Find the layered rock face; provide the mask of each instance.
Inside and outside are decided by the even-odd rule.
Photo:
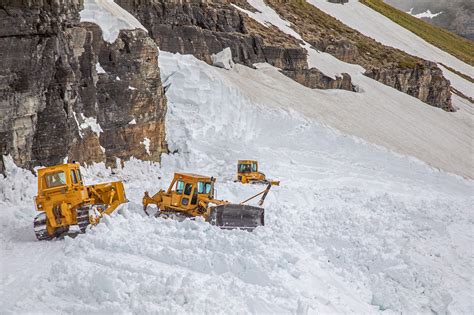
[[[100,154],[99,150],[104,153],[100,160],[106,159],[107,164],[113,164],[116,158],[127,159],[132,156],[144,160],[159,161],[161,153],[166,152],[164,119],[166,111],[166,101],[160,77],[158,62],[158,50],[155,43],[143,30],[122,30],[113,44],[103,41],[101,31],[97,25],[89,23],[82,23],[80,27],[73,30],[75,56],[80,62],[80,79],[79,93],[82,101],[76,108],[75,118],[79,125],[81,140],[86,139],[94,133],[94,128],[87,128],[87,119],[95,118],[102,131],[98,132],[100,145],[95,152]],[[87,156],[81,156],[83,141],[78,141],[76,145],[72,147],[71,156],[77,156],[79,160],[90,160]]]
[[[69,1],[68,6],[60,6],[59,2],[23,1],[7,1],[0,13],[0,111],[0,132],[1,154],[11,154],[19,165],[30,167],[39,159],[45,159],[46,164],[67,157],[68,143],[74,131],[68,118],[78,95],[74,70],[78,66],[73,57],[67,30],[72,27],[71,21],[77,21],[81,5],[80,1]]]
[[[228,47],[231,49],[234,62],[252,67],[253,63],[266,62],[281,69],[283,73],[309,87],[325,89],[336,88],[354,90],[349,74],[335,80],[314,69],[308,70],[307,55],[306,50],[300,47],[298,42],[290,36],[282,33],[273,27],[267,28],[252,20],[231,5],[230,1],[222,0],[209,1],[205,0],[116,0],[118,4],[136,17],[148,30],[150,35],[154,38],[160,49],[174,53],[191,54],[204,61],[211,63],[211,55],[219,52]]]
[[[385,84],[393,87],[405,93],[416,97],[424,101],[429,104],[435,104],[442,109],[449,112],[454,110],[451,104],[451,93],[450,82],[444,78],[441,70],[434,63],[426,61],[425,63],[420,63],[411,69],[405,69],[394,66],[391,67],[371,68],[365,72],[365,75]],[[443,102],[439,102],[439,100],[447,100]]]
[[[61,163],[65,157],[83,162],[107,161],[111,165],[116,157],[123,158],[134,156],[141,159],[159,161],[160,153],[166,150],[164,130],[164,118],[166,107],[157,61],[158,50],[154,42],[142,30],[122,31],[117,41],[112,44],[104,42],[97,26],[79,24],[79,12],[82,8],[82,0],[50,1],[11,0],[4,2],[0,14],[0,155],[10,154],[18,165],[28,167]],[[3,159],[0,159],[0,172],[3,171]]]

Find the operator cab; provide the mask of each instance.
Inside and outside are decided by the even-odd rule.
[[[39,179],[38,184],[38,191],[41,195],[42,191],[51,192],[77,186],[83,185],[82,181],[82,177],[80,171],[80,166],[75,163],[68,163],[70,164],[65,164],[48,167],[38,170],[38,175]]]
[[[238,173],[249,173],[258,172],[258,162],[253,160],[239,160],[238,163]]]
[[[171,204],[176,207],[183,206],[188,208],[192,208],[197,205],[198,195],[206,195],[210,196],[212,193],[212,183],[213,179],[209,177],[195,174],[183,173],[176,173],[168,191],[168,193],[171,193],[172,199]]]

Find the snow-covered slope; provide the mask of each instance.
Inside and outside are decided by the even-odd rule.
[[[429,60],[446,65],[474,78],[474,68],[440,49],[428,43],[416,35],[377,12],[362,4],[357,0],[349,0],[349,2],[343,5],[330,3],[325,0],[307,0],[307,2],[312,4],[318,8],[336,18],[350,27],[359,31],[363,34],[372,38],[386,45],[400,49],[410,54]],[[474,98],[474,85],[461,77],[444,68],[443,72],[448,74],[452,85],[466,95]],[[468,83],[471,88],[467,90],[462,87]]]
[[[427,106],[420,101],[363,75],[364,69],[359,66],[345,63],[326,53],[319,52],[310,47],[306,47],[311,65],[330,75],[336,75],[345,72],[350,74],[354,83],[359,87],[359,94],[339,90],[325,91],[308,89],[290,80],[271,67],[263,65],[260,73],[241,67],[239,76],[228,73],[249,98],[261,103],[279,104],[283,108],[297,109],[324,124],[335,128],[348,134],[354,135],[372,143],[378,144],[402,154],[414,156],[437,168],[474,179],[474,162],[471,157],[474,147],[474,122],[470,105],[463,103],[459,98],[454,97],[454,103],[460,110],[453,114],[448,114],[439,109]],[[272,24],[284,32],[300,39],[300,35],[294,32],[287,21],[280,18],[276,12],[265,4],[263,0],[249,0],[250,4],[260,12],[254,13],[240,9],[263,25]],[[242,81],[242,77],[248,78]]]
[[[1,311],[14,313],[33,310],[37,312],[160,313],[374,313],[382,311],[470,313],[473,306],[471,292],[472,268],[471,264],[473,183],[432,169],[416,160],[394,154],[321,125],[298,109],[283,108],[271,102],[260,103],[245,96],[243,87],[234,81],[235,76],[250,79],[240,66],[230,71],[214,68],[189,56],[173,55],[161,52],[160,61],[169,103],[167,130],[171,150],[179,153],[164,156],[161,166],[133,160],[113,175],[101,165],[83,169],[84,177],[95,182],[123,178],[130,203],[85,235],[63,241],[35,242],[31,226],[33,212],[32,199],[36,184],[33,175],[9,165],[9,179],[0,179],[1,237]],[[175,222],[144,217],[139,203],[144,190],[155,191],[167,184],[174,171],[192,171],[218,176],[218,197],[237,202],[260,189],[232,182],[238,158],[257,158],[269,177],[282,180],[282,184],[271,192],[266,202],[266,226],[251,233],[240,231],[222,231],[203,222]]]

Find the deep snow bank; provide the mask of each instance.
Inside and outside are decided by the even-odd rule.
[[[234,82],[231,75],[239,75],[238,66],[235,72],[214,68],[189,56],[172,55],[162,52],[160,62],[169,102],[167,133],[171,148],[179,153],[164,156],[162,166],[133,160],[113,174],[101,164],[82,169],[88,183],[123,178],[130,203],[88,233],[73,240],[35,243],[33,233],[4,233],[30,229],[34,212],[31,201],[35,188],[34,178],[13,167],[8,180],[0,179],[2,219],[8,213],[18,218],[10,230],[2,229],[2,248],[1,311],[71,312],[256,313],[370,313],[382,310],[425,313],[436,312],[469,313],[473,308],[470,289],[472,276],[470,247],[473,241],[472,228],[473,182],[433,170],[416,160],[397,155],[319,125],[314,119],[294,110],[252,101],[243,94],[241,85]],[[222,231],[203,222],[174,222],[145,217],[141,210],[140,200],[145,189],[154,192],[168,183],[174,171],[192,171],[217,176],[218,197],[238,202],[260,188],[232,183],[236,160],[240,158],[257,158],[268,176],[282,180],[282,185],[271,191],[266,202],[266,226],[251,233],[240,231]]]

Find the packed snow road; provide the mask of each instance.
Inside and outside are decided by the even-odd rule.
[[[399,155],[322,126],[298,112],[251,102],[223,72],[189,56],[173,55],[161,52],[160,62],[168,99],[167,135],[171,150],[178,153],[163,156],[161,165],[133,160],[113,173],[100,164],[83,169],[83,175],[87,183],[123,179],[130,202],[85,235],[48,242],[35,242],[32,225],[36,178],[30,173],[8,164],[8,179],[0,178],[1,240],[0,311],[7,314],[26,312],[53,313],[299,313],[432,313],[472,313],[473,183],[460,177],[437,171],[417,160]],[[255,157],[268,177],[281,180],[282,184],[271,191],[266,201],[266,225],[250,233],[242,231],[224,231],[198,220],[180,222],[147,217],[142,213],[140,201],[145,190],[154,192],[168,184],[174,171],[190,171],[218,177],[218,197],[232,201],[240,201],[259,190],[260,186],[233,183],[237,159]]]

